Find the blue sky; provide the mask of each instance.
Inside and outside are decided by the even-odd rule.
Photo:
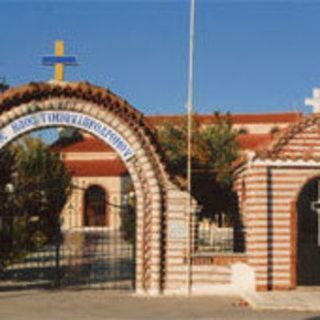
[[[0,76],[5,76],[11,85],[17,85],[31,81],[49,80],[53,74],[52,68],[41,66],[41,55],[52,53],[55,39],[65,40],[66,53],[77,55],[80,66],[67,69],[66,79],[72,81],[86,80],[109,88],[126,99],[143,112],[150,114],[184,113],[187,96],[187,82],[189,1],[100,1],[96,3],[80,1],[5,2],[0,0]],[[198,113],[209,113],[216,109],[233,113],[299,111],[310,111],[303,104],[304,98],[310,95],[313,87],[320,84],[320,1],[234,1],[196,0],[195,94],[195,108]]]

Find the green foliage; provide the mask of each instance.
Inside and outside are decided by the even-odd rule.
[[[40,139],[35,139],[27,137],[13,145],[0,151],[0,164],[1,168],[0,191],[1,202],[0,205],[0,215],[2,219],[2,226],[0,230],[0,265],[4,266],[29,252],[46,243],[56,242],[61,240],[60,226],[60,220],[59,215],[66,201],[70,191],[71,179],[63,163],[58,154],[53,153]],[[14,187],[11,191],[6,188],[9,184]]]
[[[2,79],[2,81],[0,83],[0,93],[1,93],[9,89],[9,85],[6,83],[4,79]]]
[[[10,181],[13,174],[14,168],[14,155],[11,149],[5,148],[0,153],[0,168],[1,172],[0,177],[0,212],[1,210],[2,212],[5,207],[8,200],[8,194],[5,190],[6,186]]]
[[[213,126],[208,126],[204,128],[200,135],[203,141],[202,143],[203,149],[202,164],[204,169],[213,173],[216,180],[220,184],[229,186],[232,182],[232,163],[236,160],[239,155],[239,148],[235,133],[232,129],[232,122],[229,115],[223,117],[217,114],[217,123]]]
[[[217,214],[224,213],[230,213],[232,209],[234,196],[231,189],[232,185],[232,165],[239,155],[239,148],[236,134],[233,130],[232,123],[230,115],[221,115],[216,112],[216,121],[215,125],[203,125],[197,120],[197,116],[194,116],[192,126],[192,194],[203,207],[201,215],[212,218]],[[185,119],[178,124],[167,123],[156,131],[158,139],[164,150],[171,174],[179,177],[185,184],[187,161],[187,123]]]
[[[129,211],[122,215],[120,231],[121,231],[124,240],[125,240],[132,244],[135,243],[136,220],[135,212],[136,211],[131,208],[127,211]]]
[[[136,230],[136,203],[135,198],[131,198],[133,199],[129,199],[129,202],[125,210],[123,210],[121,218],[121,225],[120,230],[124,239],[125,240],[132,244],[136,243],[135,242]]]

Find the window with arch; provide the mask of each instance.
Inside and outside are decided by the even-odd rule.
[[[108,226],[108,220],[107,199],[107,195],[105,189],[100,186],[96,185],[92,185],[86,189],[84,196],[84,226],[90,227],[99,226]]]

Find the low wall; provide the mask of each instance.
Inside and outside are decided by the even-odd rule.
[[[254,278],[253,273],[247,264],[247,256],[242,253],[194,253],[191,259],[191,276],[190,282],[191,286],[189,292],[188,260],[184,253],[180,258],[177,253],[181,254],[184,241],[180,243],[177,238],[173,241],[168,243],[168,248],[171,248],[169,252],[175,253],[172,257],[169,254],[167,261],[166,285],[163,292],[165,295],[204,294],[237,295],[248,289],[248,284],[254,283]],[[171,213],[171,222],[175,216]],[[244,283],[240,280],[245,278]],[[253,286],[250,285],[249,289]]]
[[[244,291],[253,289],[254,281],[254,274],[250,267],[246,264],[247,258],[245,254],[232,253],[218,254],[199,254],[192,256],[192,265],[191,294],[235,295],[242,294]],[[246,279],[243,282],[242,279]]]

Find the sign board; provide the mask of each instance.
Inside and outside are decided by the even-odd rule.
[[[4,127],[0,129],[0,149],[8,143],[23,134],[31,131],[46,127],[57,127],[61,126],[68,127],[74,127],[89,132],[102,140],[108,144],[126,161],[130,159],[134,155],[134,151],[125,139],[114,130],[101,121],[87,115],[81,113],[69,111],[61,111],[42,111],[27,115],[13,121]]]

